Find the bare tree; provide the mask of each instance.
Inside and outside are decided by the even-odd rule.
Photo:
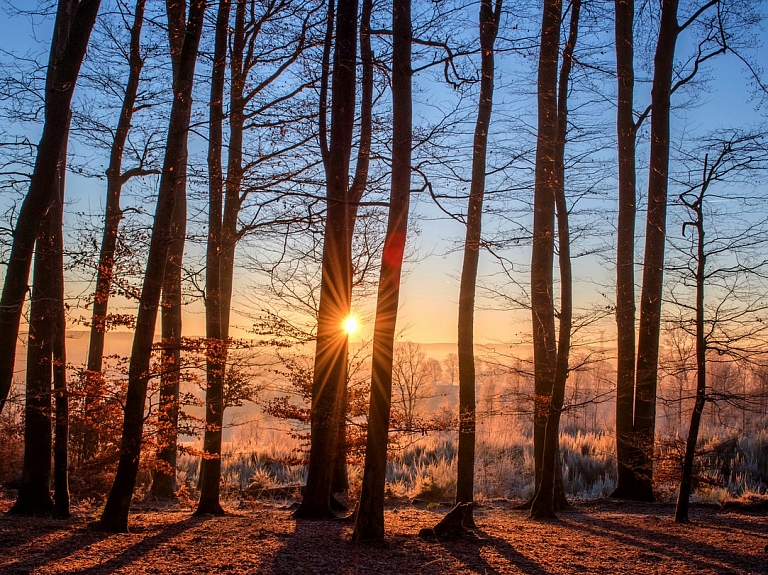
[[[411,432],[415,429],[414,425],[418,416],[419,405],[429,394],[429,385],[431,377],[430,366],[428,359],[418,343],[408,341],[394,344],[394,352],[392,374],[393,384],[393,397],[392,402],[394,410],[398,413],[398,419],[402,419],[404,431]]]
[[[456,504],[473,502],[474,494],[474,471],[476,410],[475,401],[476,391],[474,341],[474,319],[475,297],[481,238],[483,205],[485,189],[487,145],[493,101],[495,67],[494,58],[494,46],[501,16],[502,0],[482,0],[480,7],[479,21],[481,58],[481,82],[473,148],[472,175],[467,211],[466,234],[459,296],[458,329],[459,395],[459,429]],[[474,525],[471,507],[463,517],[464,524],[468,526]]]
[[[125,88],[122,106],[111,147],[108,167],[106,171],[107,185],[107,192],[103,233],[101,242],[93,301],[90,338],[88,352],[87,369],[91,378],[100,378],[103,364],[104,340],[107,327],[108,305],[111,292],[119,227],[123,214],[120,201],[122,189],[128,179],[145,171],[140,166],[130,171],[123,171],[123,156],[135,110],[141,73],[144,63],[144,59],[141,52],[141,33],[144,20],[145,0],[137,0],[130,30],[129,61],[129,73]],[[98,439],[92,431],[86,431],[82,450],[84,459],[88,460],[95,455]],[[98,404],[95,398],[88,394],[85,400],[85,418],[91,417]]]
[[[100,0],[59,0],[50,60],[56,63],[50,67],[46,84],[45,111],[45,120],[28,192],[22,204],[14,230],[12,247],[0,302],[0,346],[4,351],[0,360],[0,413],[5,403],[12,383],[16,344],[23,305],[28,288],[27,284],[35,243],[41,223],[56,193],[60,152],[67,137],[70,118],[70,105],[81,66],[100,5]]]
[[[395,0],[392,13],[393,49],[392,80],[393,120],[391,189],[387,233],[383,251],[374,332],[369,422],[361,496],[352,539],[358,541],[384,539],[384,493],[388,432],[392,390],[393,351],[403,258],[406,240],[410,194],[412,139],[412,25],[410,0]]]
[[[311,440],[307,484],[301,505],[294,514],[297,518],[320,519],[334,516],[330,507],[333,467],[328,464],[336,455],[347,367],[347,337],[341,325],[348,313],[351,299],[351,258],[349,252],[349,170],[352,135],[354,126],[357,31],[357,0],[339,0],[335,16],[336,40],[333,65],[331,135],[326,164],[327,182],[327,213],[323,247],[322,273],[311,412]],[[328,17],[333,17],[333,10],[329,10]]]
[[[718,193],[711,188],[736,185],[735,179],[754,179],[757,170],[767,168],[768,152],[764,142],[765,133],[735,133],[728,139],[713,138],[704,149],[714,154],[705,153],[701,168],[701,180],[690,184],[678,199],[686,208],[691,219],[682,222],[683,236],[689,228],[694,231],[689,246],[689,258],[680,271],[690,271],[692,278],[684,278],[685,283],[691,279],[695,290],[694,303],[686,303],[680,298],[675,298],[676,303],[694,314],[695,319],[682,324],[685,330],[693,334],[695,341],[696,389],[682,468],[682,474],[675,513],[675,522],[687,524],[696,448],[704,406],[708,399],[707,376],[708,352],[716,352],[719,358],[746,359],[763,352],[765,327],[762,321],[750,320],[766,310],[764,291],[749,293],[748,277],[760,278],[768,264],[762,252],[765,243],[766,221],[748,221],[732,230],[723,220],[728,216],[717,204],[740,202],[726,191]],[[716,302],[708,304],[705,291],[712,284]],[[718,222],[716,230],[710,222],[714,217]],[[711,230],[713,237],[708,239],[707,235]]]
[[[222,324],[221,264],[223,227],[222,220],[223,211],[222,126],[224,115],[223,107],[230,6],[229,0],[222,0],[219,5],[216,24],[209,110],[209,143],[208,158],[209,180],[209,223],[206,259],[206,424],[203,446],[204,456],[201,462],[200,487],[201,493],[197,513],[223,515],[219,499],[224,380],[226,368],[226,347],[224,333],[228,331]],[[233,51],[242,55],[245,2],[239,1],[237,9],[237,20]],[[243,90],[236,75],[232,91]]]
[[[152,342],[169,244],[172,238],[173,213],[176,202],[177,181],[181,174],[185,158],[183,153],[188,133],[192,102],[191,98],[196,60],[207,0],[193,0],[190,7],[184,39],[179,61],[179,69],[174,82],[174,98],[169,125],[165,157],[148,260],[139,307],[130,364],[120,457],[114,482],[99,524],[102,530],[113,532],[127,532],[130,502],[138,470]]]
[[[560,503],[557,498],[556,487],[558,475],[562,478],[559,463],[559,424],[564,402],[566,382],[568,377],[571,340],[573,325],[573,288],[568,211],[565,189],[565,175],[564,156],[567,131],[569,82],[575,46],[577,41],[581,6],[581,0],[572,0],[570,5],[571,15],[568,37],[565,45],[558,83],[556,130],[555,136],[554,179],[552,184],[556,213],[558,237],[558,258],[560,274],[560,291],[559,328],[554,376],[546,413],[546,426],[543,442],[540,479],[535,496],[531,504],[531,517],[539,519],[554,518],[556,504]]]

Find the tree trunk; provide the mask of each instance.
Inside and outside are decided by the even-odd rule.
[[[353,235],[360,202],[367,187],[372,133],[372,123],[374,56],[371,46],[370,35],[370,24],[372,8],[372,0],[363,0],[361,12],[360,37],[360,50],[362,65],[360,118],[360,136],[358,144],[357,159],[354,178],[349,191],[348,218],[348,250],[351,258]],[[339,493],[347,490],[349,485],[346,461],[348,449],[346,435],[347,390],[345,386],[342,404],[344,410],[339,420],[338,443],[334,466],[334,474],[332,482],[332,493]],[[351,311],[351,284],[352,278],[350,273],[350,297],[349,308]],[[321,108],[327,108],[326,104],[321,101]]]
[[[571,16],[568,40],[564,49],[558,87],[555,174],[553,189],[555,198],[558,232],[558,259],[560,274],[560,298],[559,328],[555,376],[546,425],[542,463],[541,480],[531,506],[531,517],[537,519],[550,519],[555,517],[557,473],[562,473],[559,464],[559,424],[564,400],[566,384],[569,372],[569,358],[573,311],[572,296],[572,274],[568,213],[564,181],[565,176],[564,157],[567,132],[567,104],[570,73],[578,34],[581,0],[573,0],[571,4]],[[561,488],[559,495],[565,498]]]
[[[188,151],[186,139],[180,152],[183,158],[180,163],[179,177],[174,181],[177,188],[174,194],[178,202],[174,208],[171,239],[164,273],[161,297],[161,380],[159,394],[158,427],[158,438],[159,444],[156,456],[160,464],[155,470],[150,494],[157,499],[171,500],[175,498],[176,484],[176,467],[179,407],[180,353],[182,327],[181,298],[181,279],[186,229],[186,196]],[[174,81],[178,75],[186,21],[186,8],[183,3],[167,2],[167,9],[172,65]]]
[[[145,0],[137,0],[131,34],[129,53],[129,73],[120,115],[111,148],[109,165],[106,171],[107,189],[105,220],[96,279],[91,324],[87,365],[88,379],[85,401],[85,411],[86,421],[91,421],[99,405],[100,386],[108,308],[114,270],[114,262],[119,226],[123,214],[120,205],[120,198],[124,180],[122,169],[122,159],[133,116],[143,62],[140,49],[140,39],[144,16]],[[86,428],[83,439],[82,454],[85,461],[90,460],[97,452],[99,439],[94,428]]]
[[[153,336],[158,310],[166,259],[172,238],[172,226],[178,179],[183,176],[184,161],[183,152],[188,133],[192,102],[192,91],[196,59],[207,0],[192,0],[179,63],[179,72],[174,83],[174,99],[172,107],[163,168],[146,272],[139,307],[130,363],[120,456],[116,477],[99,524],[104,531],[127,532],[129,507],[138,469]]]
[[[705,159],[704,172],[705,176],[699,196],[695,203],[686,205],[695,212],[696,219],[693,226],[697,233],[697,265],[695,277],[696,281],[696,342],[697,386],[694,407],[692,414],[686,445],[681,480],[675,513],[675,523],[689,523],[689,503],[692,486],[693,468],[695,454],[701,420],[706,401],[706,363],[707,337],[705,331],[705,311],[704,304],[706,273],[705,233],[704,224],[704,209],[703,204],[705,191],[708,185],[707,175],[707,164]]]
[[[201,462],[200,499],[196,514],[211,514],[220,515],[224,513],[219,500],[220,491],[223,394],[227,352],[226,345],[226,329],[222,322],[221,272],[223,199],[222,141],[223,107],[230,1],[222,0],[218,7],[211,87],[208,161],[209,175],[209,231],[206,260],[206,422],[203,446],[204,455]],[[242,53],[242,38],[245,4],[242,0],[237,5],[237,18],[233,52],[237,51],[240,61]],[[240,84],[233,82],[233,97]]]
[[[555,329],[553,294],[554,222],[555,216],[555,170],[557,119],[557,90],[559,43],[562,4],[562,0],[544,0],[538,74],[538,129],[535,174],[533,235],[531,271],[531,295],[534,359],[534,449],[536,486],[540,485],[544,450],[545,433],[555,375],[557,352]]]
[[[64,176],[66,169],[66,145],[71,117],[67,103],[59,149],[55,152],[54,177],[49,183],[50,203],[39,227],[40,232],[36,242],[32,297],[30,311],[27,359],[25,416],[24,423],[24,458],[21,483],[16,503],[8,512],[13,515],[49,515],[55,510],[50,494],[52,433],[51,435],[51,401],[53,345],[54,333],[63,312],[63,277],[63,264],[59,270],[63,254],[58,245],[62,241]],[[69,36],[74,33],[72,29],[76,6],[75,2],[59,2],[48,64],[46,94],[46,122],[52,110],[48,105],[55,99],[57,79],[62,67],[68,64],[64,61]],[[14,357],[15,345],[8,355]],[[61,304],[61,310],[54,309],[57,303]],[[57,411],[56,428],[60,429]],[[57,454],[62,450],[59,443]],[[6,397],[0,395],[0,402]]]
[[[351,258],[347,238],[349,227],[349,200],[348,179],[355,108],[357,0],[340,0],[338,4],[336,44],[334,60],[331,136],[327,166],[327,211],[323,250],[322,274],[311,410],[311,439],[307,483],[302,503],[294,514],[296,518],[321,519],[334,516],[330,506],[333,465],[328,464],[335,456],[347,369],[347,337],[340,325],[349,313],[351,281]]]
[[[634,429],[639,450],[636,469],[637,481],[631,498],[640,501],[653,501],[653,458],[655,427],[659,345],[666,229],[666,214],[669,161],[670,102],[675,47],[679,29],[677,22],[678,0],[663,0],[659,37],[654,62],[654,75],[651,94],[652,113],[647,217],[638,347]]]
[[[68,133],[70,103],[90,36],[99,8],[100,0],[60,0],[58,8],[50,58],[58,60],[54,69],[49,66],[46,90],[45,119],[29,189],[20,209],[13,234],[13,243],[6,271],[2,295],[0,299],[0,348],[3,352],[0,356],[0,413],[3,408],[12,384],[15,361],[15,353],[22,310],[27,291],[29,275],[35,242],[43,219],[57,190],[56,183],[60,152]]]
[[[633,99],[634,84],[633,43],[634,0],[615,0],[615,33],[618,87],[617,118],[618,153],[618,215],[617,238],[616,287],[617,360],[616,435],[617,463],[617,486],[611,497],[630,499],[635,491],[635,460],[637,451],[634,436],[635,362],[635,310],[634,253],[636,202],[636,161],[635,152],[637,127],[634,120]]]
[[[481,0],[479,21],[481,53],[481,80],[477,119],[474,137],[472,175],[467,213],[465,247],[460,285],[458,317],[459,397],[459,438],[458,443],[456,504],[471,503],[474,497],[475,428],[476,423],[475,398],[476,393],[473,337],[475,296],[482,226],[482,215],[485,185],[488,132],[491,118],[494,84],[494,45],[498,29],[502,0],[496,0],[494,8],[492,0]],[[470,505],[461,517],[466,526],[474,526],[473,511]]]
[[[391,190],[387,231],[382,258],[374,331],[370,407],[362,488],[352,541],[380,540],[384,538],[384,493],[390,410],[391,405],[393,354],[403,257],[406,239],[410,192],[412,134],[412,85],[411,53],[412,33],[410,0],[395,0],[393,4],[393,58],[392,79],[393,127]]]
[[[26,395],[24,429],[24,458],[21,482],[16,502],[8,512],[12,515],[50,515],[53,511],[53,502],[50,495],[52,437],[51,432],[52,341],[53,333],[53,301],[55,297],[52,288],[55,243],[52,235],[56,210],[51,209],[45,217],[36,246],[32,296],[30,310],[26,379]]]
[[[51,235],[53,242],[51,288],[53,298],[51,302],[52,324],[52,372],[55,403],[54,482],[54,517],[62,519],[70,517],[70,497],[68,480],[69,408],[68,400],[66,354],[66,324],[64,284],[64,261],[63,214],[67,159],[67,146],[63,145],[61,153],[58,184],[60,192],[50,208],[52,224]]]

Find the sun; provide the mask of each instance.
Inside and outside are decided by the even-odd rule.
[[[356,316],[350,315],[344,320],[343,325],[344,330],[349,336],[357,332],[359,328],[359,321]]]

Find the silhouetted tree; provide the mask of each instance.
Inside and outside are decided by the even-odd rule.
[[[61,150],[66,139],[70,120],[70,105],[81,66],[100,5],[100,0],[59,0],[51,52],[55,65],[49,67],[45,98],[45,119],[29,189],[20,209],[13,235],[13,242],[0,301],[0,348],[3,352],[0,356],[0,413],[4,405],[11,387],[20,319],[24,302],[35,243],[41,223],[58,189],[56,182]]]
[[[569,81],[578,34],[581,0],[572,0],[570,6],[571,15],[568,38],[565,45],[558,84],[557,107],[557,122],[554,165],[554,179],[552,186],[556,210],[558,246],[558,260],[560,276],[560,301],[557,349],[553,385],[549,401],[542,455],[540,482],[531,505],[531,518],[544,519],[555,517],[555,507],[559,505],[558,496],[565,497],[562,493],[557,494],[556,485],[562,474],[559,463],[559,424],[564,402],[566,383],[568,377],[573,316],[573,286],[568,209],[565,191],[565,173],[564,158],[567,130]]]
[[[689,498],[693,487],[694,461],[702,416],[706,402],[715,400],[718,395],[707,390],[707,353],[715,352],[720,360],[748,360],[764,351],[766,326],[759,316],[766,310],[765,294],[762,290],[755,292],[756,283],[745,280],[761,278],[766,264],[763,253],[767,221],[758,219],[735,224],[728,222],[729,216],[747,220],[740,213],[740,206],[732,209],[736,214],[715,206],[730,203],[752,205],[755,198],[739,197],[733,193],[712,191],[713,187],[754,180],[757,170],[765,170],[768,156],[763,133],[736,133],[729,138],[714,137],[704,146],[705,152],[701,167],[701,180],[688,183],[678,199],[685,207],[690,218],[682,223],[683,237],[690,227],[693,232],[687,251],[688,260],[677,271],[692,275],[682,280],[686,283],[692,279],[695,290],[694,302],[689,303],[673,295],[675,303],[686,312],[693,312],[695,319],[680,318],[684,330],[695,337],[695,354],[696,390],[684,455],[680,485],[675,513],[675,522],[688,523]],[[713,287],[715,302],[708,302],[704,292]],[[725,396],[733,402],[738,393],[733,390]]]
[[[87,364],[88,377],[100,379],[103,365],[104,343],[107,326],[108,306],[111,292],[119,228],[123,215],[120,202],[122,188],[128,179],[144,170],[139,167],[128,172],[123,171],[123,155],[133,119],[139,87],[141,73],[144,63],[140,41],[144,18],[145,0],[137,0],[130,32],[129,59],[129,72],[118,122],[114,133],[106,175],[107,181],[107,191],[104,226],[99,256],[92,312]],[[98,438],[93,429],[89,428],[84,433],[82,451],[85,460],[90,459],[96,453]],[[99,402],[88,391],[85,400],[85,419],[92,418]],[[96,387],[91,383],[90,388]]]
[[[145,401],[149,377],[149,367],[154,329],[158,310],[166,260],[172,236],[173,213],[178,189],[177,181],[181,176],[185,158],[183,153],[188,133],[192,101],[191,97],[198,49],[206,6],[206,0],[193,0],[190,6],[178,71],[174,80],[174,97],[169,124],[165,157],[148,260],[139,307],[130,363],[120,456],[116,476],[99,524],[100,529],[113,532],[127,532],[129,507],[138,469],[141,448]],[[171,5],[180,0],[171,0]]]
[[[331,135],[326,164],[327,184],[327,211],[323,247],[322,273],[311,409],[311,439],[307,483],[302,503],[294,514],[297,518],[318,519],[334,517],[330,506],[333,465],[328,465],[336,456],[347,366],[347,336],[341,325],[348,313],[351,297],[351,259],[348,239],[350,226],[349,191],[348,179],[355,106],[357,27],[357,0],[339,0],[335,16],[336,40],[333,67],[331,118]],[[329,10],[330,18],[334,10]]]
[[[494,46],[501,16],[502,0],[483,0],[480,5],[479,26],[481,57],[481,73],[478,112],[474,136],[471,182],[467,211],[465,244],[459,294],[458,327],[459,392],[459,433],[457,463],[457,479],[456,504],[473,502],[474,496],[475,419],[475,406],[476,385],[475,378],[474,323],[475,295],[481,238],[483,205],[485,190],[487,145],[493,100],[495,66],[494,59]],[[466,526],[474,525],[471,506],[462,518]]]
[[[412,43],[411,0],[395,0],[393,4],[392,27],[393,51],[392,82],[393,119],[391,190],[387,231],[383,252],[374,331],[369,422],[361,495],[352,540],[357,541],[384,539],[384,494],[387,446],[392,389],[393,354],[402,267],[407,231],[410,189],[412,140],[412,70],[411,55]]]
[[[221,468],[221,450],[224,380],[226,369],[226,334],[228,330],[222,323],[221,265],[223,220],[222,126],[224,115],[223,106],[230,7],[230,0],[222,0],[219,5],[216,25],[209,109],[209,143],[208,158],[209,180],[209,223],[206,262],[206,425],[204,436],[200,483],[201,496],[196,513],[223,514],[219,499],[219,491]],[[238,0],[233,51],[242,59],[243,52],[246,1]],[[238,77],[234,76],[232,91],[243,91]]]

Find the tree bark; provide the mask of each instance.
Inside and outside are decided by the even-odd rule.
[[[557,494],[564,500],[564,492],[556,493],[557,474],[562,473],[559,464],[559,423],[564,401],[566,384],[569,373],[569,358],[573,310],[569,223],[564,181],[565,176],[564,159],[567,132],[568,98],[568,85],[578,33],[581,0],[573,0],[571,4],[571,15],[568,39],[564,51],[558,86],[555,174],[553,189],[555,198],[558,233],[558,259],[560,274],[560,298],[559,327],[555,375],[547,418],[542,461],[541,481],[531,505],[531,517],[537,519],[555,519],[556,504],[562,505],[562,501],[556,499]]]
[[[617,359],[616,436],[617,462],[617,486],[611,497],[630,498],[635,491],[636,476],[634,470],[637,450],[634,437],[635,359],[635,312],[634,253],[636,206],[636,125],[633,113],[634,73],[633,46],[634,0],[615,0],[615,32],[618,90],[617,116],[618,156],[618,213],[617,236],[616,289]]]
[[[372,133],[373,80],[374,70],[374,55],[371,45],[370,23],[372,10],[372,0],[363,0],[361,11],[360,38],[360,50],[362,66],[360,118],[360,132],[355,173],[349,192],[348,217],[348,249],[351,258],[353,236],[360,203],[367,187]],[[332,493],[339,493],[347,490],[349,485],[346,461],[348,449],[346,438],[347,389],[346,383],[342,400],[343,412],[339,421],[337,454],[335,458],[332,485]],[[350,298],[349,309],[351,310],[352,277],[350,273]],[[321,102],[321,108],[328,107]]]
[[[337,29],[334,61],[331,136],[327,166],[327,210],[323,249],[321,287],[312,393],[310,450],[307,483],[302,503],[293,515],[298,518],[322,519],[334,516],[330,506],[333,465],[327,464],[335,458],[347,368],[347,337],[341,325],[349,310],[351,283],[351,259],[347,237],[349,226],[349,189],[348,180],[355,106],[357,23],[357,0],[339,0],[336,17]]]
[[[352,537],[353,541],[379,540],[384,538],[384,493],[390,410],[391,405],[393,354],[403,257],[406,239],[410,192],[412,134],[412,86],[411,51],[412,33],[410,0],[395,0],[393,4],[393,64],[392,75],[393,131],[391,189],[387,231],[382,258],[374,331],[370,405],[363,480],[355,527]]]
[[[53,71],[49,68],[46,90],[45,119],[29,189],[21,207],[13,234],[13,242],[0,301],[0,348],[3,352],[0,356],[0,413],[3,408],[12,384],[16,349],[22,310],[24,304],[35,242],[43,219],[57,190],[56,183],[60,151],[67,137],[69,121],[69,109],[75,86],[101,0],[60,0],[51,54],[61,54]]]
[[[50,494],[52,437],[51,430],[52,346],[54,314],[53,305],[55,294],[53,289],[55,249],[53,231],[56,224],[55,217],[59,210],[55,208],[46,213],[36,246],[33,276],[33,286],[30,310],[26,379],[26,395],[24,429],[24,456],[22,478],[16,501],[8,514],[22,516],[51,515],[54,508]]]
[[[99,406],[98,396],[100,387],[109,299],[111,294],[114,263],[119,227],[123,215],[120,205],[120,198],[124,180],[122,172],[122,163],[125,145],[130,131],[141,74],[144,62],[141,56],[140,40],[144,16],[145,0],[137,0],[130,36],[129,59],[129,73],[119,119],[110,151],[109,165],[106,171],[107,185],[107,193],[104,226],[98,264],[91,322],[87,365],[88,377],[88,386],[86,390],[85,407],[86,420],[90,422]],[[89,460],[96,454],[99,439],[94,429],[87,427],[83,439],[82,454],[85,461]]]
[[[466,224],[466,234],[459,296],[458,319],[459,401],[459,438],[458,443],[456,504],[471,503],[474,498],[474,476],[476,408],[475,403],[476,390],[473,340],[475,296],[482,228],[482,215],[485,186],[488,133],[492,111],[495,67],[494,62],[494,48],[502,4],[502,0],[496,0],[495,7],[492,0],[481,0],[479,20],[481,55],[481,79],[478,112],[474,137],[472,172]],[[474,526],[473,511],[470,505],[461,516],[465,526]]]
[[[632,499],[643,501],[653,501],[653,458],[655,427],[657,378],[666,229],[666,217],[669,164],[670,102],[675,47],[679,29],[677,21],[678,0],[663,0],[659,36],[654,61],[654,75],[651,94],[652,115],[646,232],[636,375],[635,412],[634,428],[638,452],[635,474],[637,479]]]
[[[534,359],[534,449],[536,486],[540,486],[547,418],[550,409],[557,359],[553,295],[553,273],[555,202],[555,169],[557,122],[557,91],[559,44],[562,4],[562,0],[544,0],[538,73],[538,129],[535,174],[533,235],[531,270],[531,295]]]
[[[224,513],[219,501],[221,468],[221,454],[224,378],[226,370],[226,329],[222,322],[221,271],[223,199],[224,195],[222,159],[223,143],[222,127],[224,115],[223,106],[230,4],[229,0],[222,0],[219,5],[216,27],[211,87],[208,161],[209,175],[209,230],[206,260],[206,426],[204,437],[200,487],[201,495],[196,514],[211,514],[220,515]],[[241,0],[238,4],[233,51],[241,58],[245,3]],[[233,81],[233,93],[240,87]]]
[[[53,243],[51,288],[53,298],[51,303],[52,325],[52,371],[55,408],[54,475],[54,517],[62,519],[70,517],[70,497],[68,479],[69,439],[69,411],[67,381],[66,348],[66,317],[65,313],[63,215],[67,159],[67,146],[63,145],[61,153],[58,184],[59,193],[50,209],[52,223],[51,235]]]
[[[50,183],[50,204],[43,219],[35,246],[32,299],[30,309],[27,361],[24,433],[24,458],[21,484],[16,502],[8,512],[13,515],[49,515],[55,510],[50,495],[52,434],[51,429],[51,407],[53,342],[56,326],[63,313],[63,280],[63,245],[60,251],[58,242],[62,242],[64,176],[66,169],[66,147],[71,116],[67,105],[59,148],[56,152],[54,178]],[[46,99],[46,119],[50,112],[49,103],[53,98],[57,75],[65,64],[64,59],[77,5],[73,2],[59,2],[47,72]],[[60,429],[57,411],[56,429]],[[15,345],[9,355],[15,355]],[[57,304],[62,305],[60,310],[55,309]],[[57,455],[62,450],[58,444]],[[60,457],[56,462],[61,465]]]
[[[179,72],[174,84],[174,99],[172,107],[163,168],[146,272],[139,307],[130,363],[120,456],[116,477],[99,524],[102,530],[113,532],[127,532],[129,507],[138,469],[141,447],[145,404],[152,344],[166,260],[172,236],[172,225],[178,178],[183,176],[184,158],[182,153],[188,133],[192,102],[192,92],[195,65],[207,0],[192,0],[179,62]]]

